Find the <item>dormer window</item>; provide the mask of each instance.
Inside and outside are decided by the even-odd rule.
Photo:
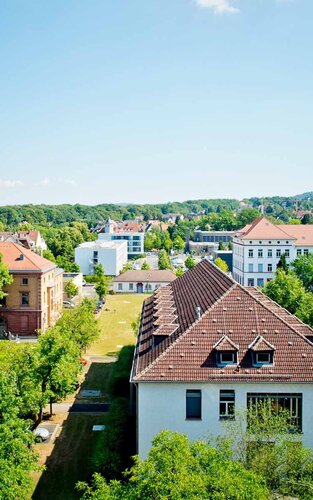
[[[273,352],[256,352],[255,355],[255,363],[253,364],[262,365],[269,364],[273,364]]]
[[[237,352],[235,351],[226,351],[222,352],[219,352],[218,355],[218,364],[223,365],[237,364]]]
[[[275,347],[266,340],[261,336],[259,336],[250,344],[249,349],[251,350],[252,360],[252,364],[256,367],[260,367],[268,365],[273,365],[274,361],[274,357]]]
[[[236,344],[234,344],[225,334],[213,347],[216,353],[216,362],[218,366],[224,366],[233,365],[237,364],[237,355],[239,348]]]

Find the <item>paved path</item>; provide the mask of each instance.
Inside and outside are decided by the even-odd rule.
[[[110,407],[110,403],[75,403],[70,407],[69,412],[72,413],[106,413],[108,412]]]
[[[110,407],[110,403],[79,403],[73,402],[75,403],[53,403],[53,414],[76,413],[107,413]],[[50,412],[50,408],[48,405],[44,410],[44,412]]]

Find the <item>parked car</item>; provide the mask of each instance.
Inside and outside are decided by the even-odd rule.
[[[73,308],[75,307],[74,303],[69,300],[64,300],[63,303],[63,307],[66,308]]]
[[[41,427],[37,427],[33,432],[34,432],[35,440],[38,441],[45,441],[49,438],[50,434],[49,430],[45,428]]]
[[[82,281],[82,286],[85,286],[86,285],[86,281],[84,278]]]

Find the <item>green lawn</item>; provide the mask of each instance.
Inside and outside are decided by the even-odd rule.
[[[149,295],[143,294],[118,294],[107,296],[106,303],[99,318],[99,324],[101,332],[99,340],[88,349],[87,354],[92,356],[114,355],[120,350],[121,346],[127,345],[135,343],[135,337],[131,327],[131,323],[138,315],[141,311],[143,302]]]

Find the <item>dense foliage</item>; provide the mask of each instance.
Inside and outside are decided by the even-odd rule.
[[[125,473],[126,482],[115,481],[108,483],[98,474],[90,486],[81,482],[77,488],[82,492],[84,500],[102,500],[111,499],[140,500],[169,499],[173,500],[190,499],[217,499],[240,500],[265,500],[269,499],[269,493],[262,478],[256,473],[246,470],[243,465],[233,460],[229,451],[215,448],[203,441],[191,442],[184,435],[163,431],[154,438],[151,449],[146,460],[141,460],[136,456],[134,464],[129,471]]]

